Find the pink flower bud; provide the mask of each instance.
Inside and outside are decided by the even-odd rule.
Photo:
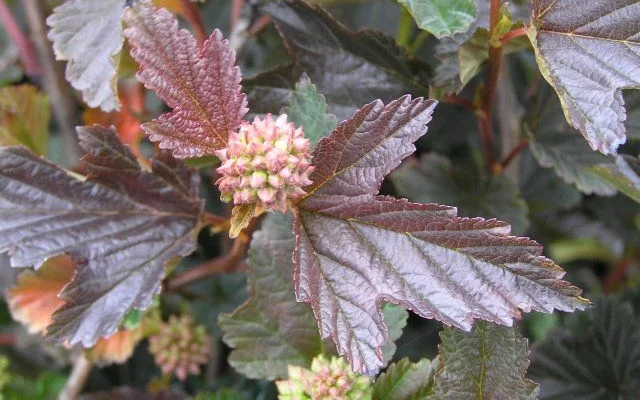
[[[256,117],[252,123],[244,122],[238,131],[230,133],[227,149],[216,152],[221,161],[221,165],[216,171],[222,175],[217,181],[221,194],[221,198],[225,201],[233,200],[235,204],[247,204],[256,203],[264,209],[286,211],[288,202],[306,194],[302,187],[310,184],[309,174],[313,169],[309,160],[310,142],[305,138],[301,128],[296,128],[293,123],[287,122],[287,116],[283,114],[275,119],[269,113],[263,119]]]

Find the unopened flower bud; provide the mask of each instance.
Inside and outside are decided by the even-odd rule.
[[[287,202],[305,195],[302,187],[310,184],[309,174],[314,170],[309,161],[310,156],[309,152],[310,144],[309,140],[305,139],[301,128],[296,128],[293,123],[288,122],[285,113],[274,120],[268,113],[264,119],[256,117],[252,123],[243,123],[239,131],[230,133],[227,148],[216,152],[223,164],[216,170],[222,176],[217,180],[223,201],[233,200],[236,205],[255,203],[259,207],[267,211],[272,210],[287,211]]]

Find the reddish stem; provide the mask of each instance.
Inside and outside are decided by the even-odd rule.
[[[500,169],[503,170],[507,168],[510,164],[517,156],[523,150],[529,145],[528,140],[524,139],[515,147],[509,153],[500,163]]]
[[[496,94],[502,51],[501,47],[497,47],[489,46],[489,73],[485,88],[485,95],[483,105],[483,115],[479,116],[479,128],[481,140],[485,151],[486,164],[489,168],[495,164],[495,156],[493,146],[493,113],[496,100]],[[500,17],[500,10],[501,0],[491,0],[490,19],[490,30],[489,37],[493,37],[494,32]]]
[[[0,346],[15,346],[17,343],[17,339],[14,335],[8,334],[0,334]]]
[[[442,97],[440,100],[444,103],[460,105],[471,111],[476,111],[476,105],[471,101],[465,98],[455,95],[450,94]]]
[[[261,218],[254,218],[247,228],[244,229],[237,238],[233,240],[233,244],[229,252],[219,257],[212,259],[175,276],[166,283],[166,287],[170,290],[175,290],[212,275],[229,272],[237,270],[238,266],[242,267],[241,262],[249,246],[251,237],[251,233]]]
[[[508,32],[500,38],[500,42],[502,46],[503,46],[512,40],[519,37],[526,36],[528,31],[526,27],[522,27],[510,31]]]
[[[259,17],[258,17],[252,26],[248,29],[248,33],[253,36],[257,35],[259,33],[269,25],[272,21],[272,20],[271,16],[267,15],[263,15]]]
[[[24,68],[26,74],[30,76],[38,76],[42,74],[42,69],[35,53],[33,46],[20,27],[4,0],[0,0],[0,21],[9,36],[16,46],[18,47]]]
[[[202,45],[206,40],[208,36],[202,22],[197,6],[189,0],[180,0],[184,15],[185,18],[192,28],[199,44]]]

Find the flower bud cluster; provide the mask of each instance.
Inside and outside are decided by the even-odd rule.
[[[310,141],[304,138],[302,128],[296,128],[293,123],[287,121],[287,114],[282,114],[275,120],[268,113],[264,119],[256,117],[252,124],[244,122],[238,131],[229,133],[228,147],[215,153],[223,163],[216,171],[222,175],[216,183],[220,187],[222,201],[233,201],[235,205],[255,203],[268,211],[272,210],[287,211],[287,200],[295,199],[305,194],[303,187],[310,184],[309,175],[313,169],[309,160]]]
[[[180,317],[171,316],[168,322],[161,324],[160,332],[149,339],[149,350],[154,356],[155,363],[159,366],[165,375],[174,375],[183,382],[189,374],[198,375],[200,371],[200,366],[208,362],[211,350],[211,342],[204,326],[197,324],[190,315],[184,315]]]
[[[276,382],[280,400],[362,400],[371,399],[371,384],[369,378],[354,373],[344,359],[334,357],[329,361],[322,355],[313,360],[311,370],[295,366],[288,366],[289,380]]]

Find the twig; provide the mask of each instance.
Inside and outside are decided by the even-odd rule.
[[[192,28],[199,44],[202,45],[206,40],[208,36],[206,30],[203,25],[197,6],[189,0],[180,0],[184,15],[185,18]]]
[[[60,400],[76,400],[82,391],[93,367],[93,364],[85,356],[83,352],[75,359],[71,373],[71,374],[59,397]]]
[[[477,108],[475,104],[471,101],[465,98],[455,95],[449,94],[443,96],[440,100],[441,102],[446,103],[460,105],[473,112],[475,112]]]
[[[412,35],[413,25],[413,18],[409,12],[405,7],[402,7],[400,21],[396,35],[396,40],[398,43],[406,48],[410,48],[410,39]]]
[[[43,70],[43,85],[48,95],[55,118],[63,135],[66,166],[72,165],[76,163],[81,153],[77,141],[75,127],[80,124],[80,117],[70,87],[64,80],[63,76],[62,65],[56,62],[52,49],[46,35],[46,31],[42,6],[43,2],[39,0],[22,0],[27,23]]]
[[[510,164],[517,156],[519,153],[527,147],[529,143],[527,139],[523,139],[518,145],[511,150],[508,154],[499,164],[499,168],[501,171],[507,168]]]
[[[243,0],[232,0],[231,8],[230,25],[232,31],[236,26],[237,22],[239,21],[241,17],[242,9],[244,7],[245,1]]]
[[[35,54],[35,52],[31,43],[25,35],[4,0],[0,0],[0,21],[11,39],[19,50],[25,72],[28,76],[38,76],[42,74],[42,69]]]
[[[261,218],[254,218],[247,228],[245,228],[237,238],[233,240],[233,244],[228,253],[203,263],[184,272],[170,279],[166,284],[166,288],[170,290],[175,290],[179,288],[190,284],[196,281],[212,275],[234,271],[242,260],[250,243],[251,233]]]
[[[500,38],[500,42],[502,46],[503,46],[513,39],[527,35],[527,29],[526,27],[522,27],[510,31],[505,34]]]
[[[411,44],[409,48],[409,52],[412,56],[413,55],[419,50],[424,43],[429,37],[431,33],[425,30],[421,30],[419,34],[416,37]]]
[[[252,36],[256,36],[258,34],[268,26],[272,21],[272,20],[271,16],[267,15],[263,15],[259,17],[258,17],[253,24],[248,30],[248,34]]]
[[[17,344],[17,339],[15,335],[9,334],[0,334],[0,346],[5,346],[9,347],[14,346]]]
[[[496,89],[499,75],[502,52],[502,47],[489,46],[489,73],[485,88],[483,107],[484,115],[479,118],[479,131],[485,154],[486,165],[491,168],[494,164],[495,157],[493,145],[493,112],[496,99]],[[493,37],[495,29],[500,17],[500,12],[501,0],[491,0],[490,19],[490,28],[489,37]]]

